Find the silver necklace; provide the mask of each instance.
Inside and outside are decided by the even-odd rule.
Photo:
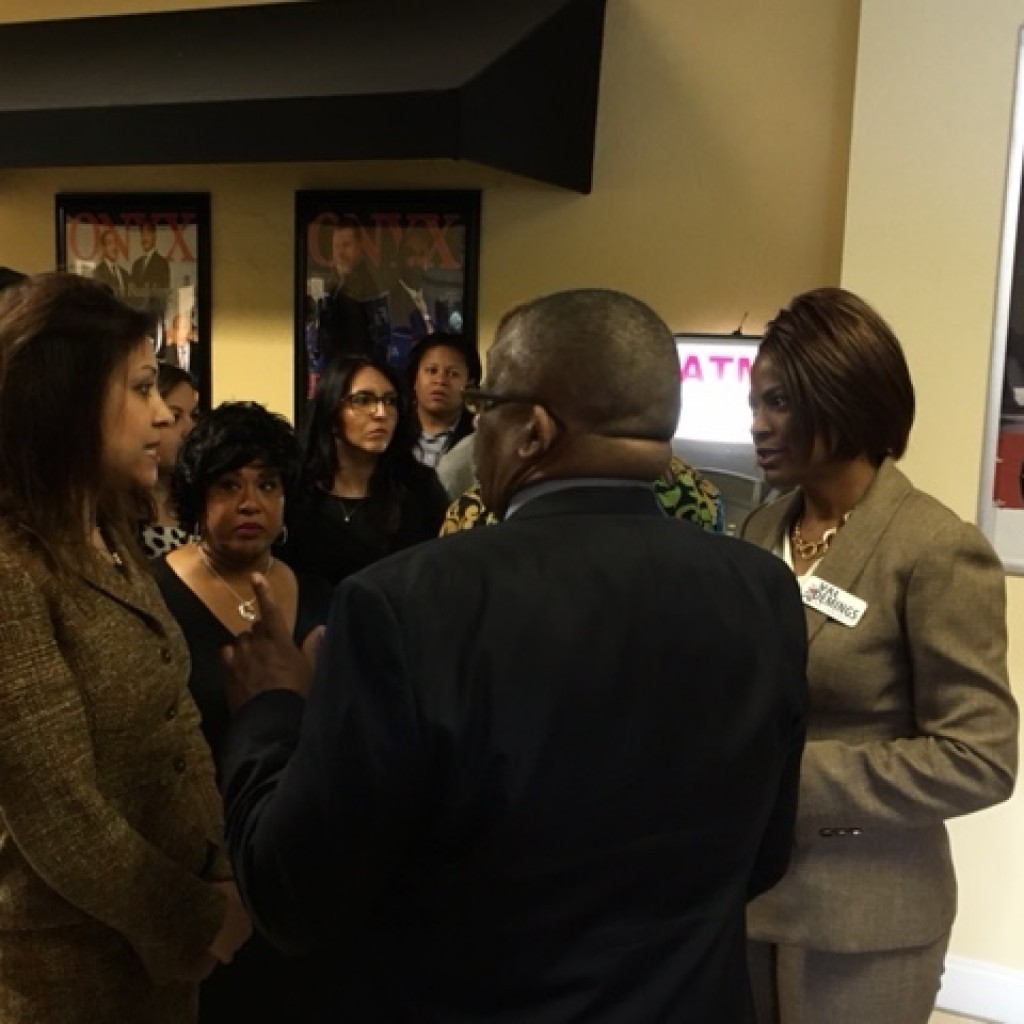
[[[344,500],[339,495],[338,498],[342,512],[343,520],[346,524],[350,522],[360,506],[357,498],[354,505],[351,510]]]
[[[255,595],[249,599],[244,599],[213,566],[207,553],[198,541],[196,547],[200,557],[208,571],[227,589],[238,602],[237,613],[245,621],[251,623],[257,620],[257,603]],[[263,571],[263,575],[269,576],[273,568],[274,559],[272,554],[268,554],[268,562],[266,567]]]

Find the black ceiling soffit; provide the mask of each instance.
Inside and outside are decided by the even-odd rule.
[[[0,167],[16,167],[452,158],[470,160],[587,194],[591,188],[605,0],[307,0],[289,3],[0,25]]]

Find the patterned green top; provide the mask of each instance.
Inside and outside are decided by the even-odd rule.
[[[720,533],[724,528],[724,507],[717,487],[697,470],[673,455],[666,473],[654,481],[654,490],[667,514],[674,517],[691,521],[705,529]],[[441,528],[441,536],[485,525],[490,525],[499,521],[484,507],[478,482],[471,487],[450,505]]]

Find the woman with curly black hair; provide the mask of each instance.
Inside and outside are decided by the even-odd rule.
[[[421,465],[413,458],[398,378],[391,367],[362,356],[350,356],[331,362],[320,379],[312,404],[305,441],[299,499],[288,509],[289,538],[281,554],[295,569],[319,573],[332,584],[386,555],[438,535],[448,499],[433,469]]]
[[[222,649],[250,627],[258,615],[251,579],[255,571],[264,574],[291,624],[295,644],[313,646],[317,626],[324,622],[330,593],[322,579],[297,575],[274,556],[270,548],[282,535],[286,500],[296,482],[299,452],[292,428],[285,419],[252,402],[223,403],[202,419],[182,443],[171,484],[171,500],[181,523],[192,534],[192,541],[154,561],[154,573],[167,605],[185,635],[191,658],[189,687],[202,716],[202,729],[216,757],[219,753],[230,717],[222,685]],[[304,1020],[302,1005],[309,988],[303,964],[285,960],[257,936],[227,966],[219,968],[200,988],[200,1024],[247,1019]]]
[[[169,608],[183,629],[193,658],[189,685],[201,713],[203,730],[216,756],[229,718],[222,687],[221,648],[250,628],[257,615],[251,578],[254,571],[265,575],[291,622],[296,643],[301,645],[316,625],[325,621],[328,590],[317,577],[298,579],[289,566],[275,559],[270,547],[283,536],[286,499],[296,483],[299,449],[289,422],[254,402],[226,402],[204,417],[183,442],[171,483],[171,500],[181,523],[193,540],[154,562],[154,571]]]

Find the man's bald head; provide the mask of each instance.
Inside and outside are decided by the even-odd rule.
[[[492,400],[477,416],[476,467],[486,505],[501,518],[513,494],[547,480],[602,477],[651,481],[665,469],[679,412],[679,362],[671,331],[647,305],[619,292],[593,289],[555,293],[515,308],[502,318],[489,357],[484,391]]]
[[[553,293],[512,309],[500,321],[489,361],[493,369],[488,386],[542,398],[557,415],[580,430],[603,436],[668,440],[673,436],[679,417],[679,363],[672,332],[651,308],[633,297],[612,290],[586,289]]]

